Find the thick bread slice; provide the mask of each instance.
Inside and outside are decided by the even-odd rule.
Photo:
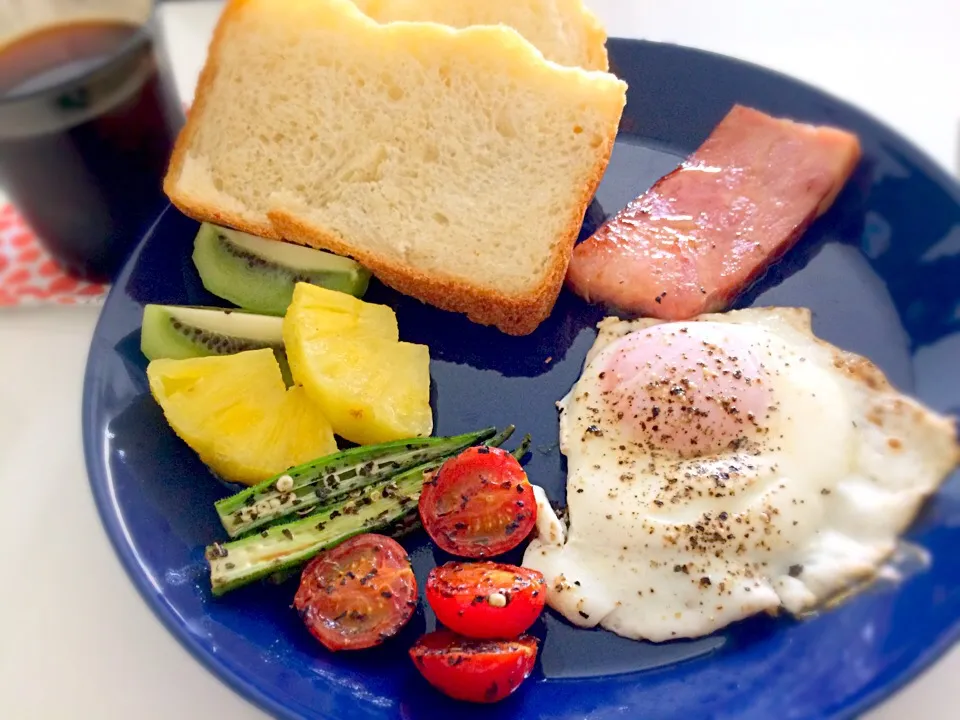
[[[397,21],[430,21],[461,28],[477,25],[492,25],[503,24],[514,28],[542,52],[546,58],[563,65],[606,71],[608,67],[605,31],[597,17],[586,8],[581,0],[352,0],[364,13],[381,23]]]
[[[188,215],[268,237],[283,238],[352,256],[397,290],[515,334],[528,334],[549,314],[559,292],[583,215],[609,160],[625,98],[625,84],[606,73],[563,67],[548,61],[514,30],[504,26],[479,26],[458,30],[434,23],[375,23],[348,0],[232,0],[221,17],[187,124],[178,140],[164,185],[169,198]]]

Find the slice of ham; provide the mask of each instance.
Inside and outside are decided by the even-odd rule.
[[[829,209],[861,158],[858,137],[838,129],[812,126],[772,117],[744,106],[734,106],[703,144],[679,168],[663,178],[575,249],[566,280],[572,289],[588,301],[606,304],[625,312],[677,321],[723,309],[773,262],[793,246],[813,220]]]

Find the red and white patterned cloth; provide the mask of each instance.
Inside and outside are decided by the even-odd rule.
[[[79,280],[66,274],[43,248],[34,234],[26,225],[14,208],[0,199],[0,307],[30,304],[52,303],[66,305],[100,303],[108,289],[106,285]]]

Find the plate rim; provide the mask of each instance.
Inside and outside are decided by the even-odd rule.
[[[852,102],[844,99],[830,91],[783,71],[763,65],[759,63],[716,51],[689,46],[667,41],[659,41],[612,36],[607,39],[607,45],[642,46],[661,48],[682,52],[688,52],[757,71],[810,92],[817,94],[850,113],[881,129],[901,146],[897,149],[918,165],[941,186],[949,190],[953,199],[960,205],[960,176],[955,176],[929,152],[920,146],[891,124]],[[609,72],[613,72],[612,66]]]
[[[93,419],[99,402],[92,391],[97,384],[92,362],[101,328],[105,324],[106,312],[114,293],[120,293],[131,275],[143,250],[168,214],[177,210],[169,202],[142,235],[107,294],[88,349],[83,378],[81,410],[81,432],[87,478],[102,526],[123,569],[143,600],[168,633],[206,670],[221,683],[259,709],[283,720],[297,720],[299,716],[255,685],[247,682],[227,663],[183,629],[172,609],[150,583],[130,544],[123,541],[126,533],[111,495],[113,484],[103,466],[100,437],[93,432]],[[905,156],[940,186],[960,205],[960,181],[929,153],[898,130],[860,107],[806,81],[779,70],[723,53],[667,42],[610,36],[607,45],[663,48],[678,52],[696,54],[756,71],[819,95],[880,129],[897,143],[897,151]],[[923,674],[960,640],[960,616],[935,641],[882,685],[826,716],[826,720],[845,720],[858,717],[896,694]]]
[[[297,720],[297,716],[254,685],[246,682],[227,664],[216,660],[214,655],[198,640],[183,631],[182,624],[177,622],[176,615],[151,584],[130,544],[122,541],[126,534],[110,494],[113,484],[103,466],[98,463],[99,438],[92,432],[92,422],[98,403],[91,390],[97,383],[91,360],[95,349],[95,342],[106,314],[102,311],[97,321],[85,364],[81,409],[82,439],[88,480],[101,523],[113,550],[125,572],[143,600],[167,632],[206,670],[221,683],[258,708],[284,720]],[[147,230],[127,260],[104,301],[104,310],[114,292],[122,292],[121,288],[131,274],[142,251],[166,216],[176,209],[168,203]]]

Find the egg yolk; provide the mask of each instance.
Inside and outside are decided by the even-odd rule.
[[[662,324],[629,334],[612,345],[600,374],[603,396],[618,422],[629,428],[635,440],[648,448],[669,451],[683,457],[694,457],[737,448],[767,431],[763,424],[774,404],[772,389],[767,373],[744,337],[733,326],[704,322]]]

